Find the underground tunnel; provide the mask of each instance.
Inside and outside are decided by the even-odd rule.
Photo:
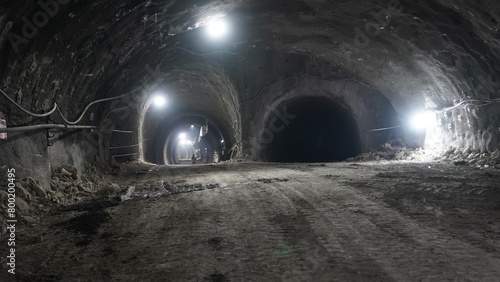
[[[0,235],[0,281],[80,281],[82,276],[94,281],[392,281],[446,280],[495,281],[500,277],[500,228],[498,224],[500,141],[500,3],[496,0],[433,0],[429,1],[393,0],[278,0],[274,1],[254,0],[134,0],[89,2],[73,0],[7,1],[0,3]]]
[[[153,163],[166,164],[190,164],[193,154],[196,158],[198,163],[216,163],[225,159],[227,155],[225,140],[218,128],[211,123],[200,117],[186,117],[179,120],[174,120],[170,126],[161,123],[156,131],[153,147],[150,154]]]
[[[286,113],[291,115],[288,124],[283,123],[280,127],[277,127],[278,118],[272,118],[269,122],[268,127],[274,129],[272,141],[268,146],[267,150],[268,160],[276,162],[325,162],[342,161],[350,157],[354,157],[360,153],[360,146],[359,135],[356,124],[352,116],[338,105],[328,105],[328,101],[318,100],[309,98],[290,102],[286,107]],[[268,139],[272,136],[267,136]]]

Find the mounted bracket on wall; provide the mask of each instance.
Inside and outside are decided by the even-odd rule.
[[[53,132],[51,132],[51,129],[47,129],[46,132],[47,143],[47,147],[51,147],[53,145],[54,141],[57,141],[58,139],[58,137],[54,137],[57,135]]]
[[[7,128],[6,120],[2,119],[0,119],[0,128]],[[7,132],[4,132],[0,133],[0,139],[5,140],[7,139]]]

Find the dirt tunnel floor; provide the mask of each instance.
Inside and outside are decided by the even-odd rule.
[[[475,167],[433,163],[392,163],[284,164],[240,163],[175,167],[147,166],[129,166],[114,181],[123,186],[135,186],[132,199],[122,202],[112,198],[55,210],[38,225],[18,230],[17,281],[500,281],[500,170],[494,168],[480,169]],[[14,281],[3,266],[0,281]]]

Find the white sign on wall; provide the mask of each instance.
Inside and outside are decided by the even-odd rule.
[[[0,128],[7,128],[6,121],[2,119],[0,119]],[[0,139],[7,139],[7,133],[5,132],[1,133],[0,134]]]

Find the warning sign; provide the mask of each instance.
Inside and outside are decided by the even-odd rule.
[[[2,119],[0,119],[0,128],[7,128],[6,121]],[[7,139],[7,133],[5,132],[1,133],[0,134],[0,139]]]

